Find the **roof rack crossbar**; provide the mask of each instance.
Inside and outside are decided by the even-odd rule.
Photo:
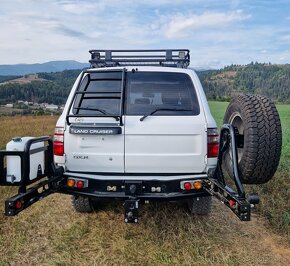
[[[190,63],[190,51],[187,49],[159,49],[157,50],[90,50],[89,52],[91,55],[91,60],[89,60],[92,68],[110,67],[119,66],[163,66],[172,67],[187,68]]]

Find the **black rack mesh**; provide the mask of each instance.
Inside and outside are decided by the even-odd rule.
[[[120,66],[159,66],[170,67],[187,68],[190,63],[190,51],[187,49],[164,49],[162,50],[90,50],[91,58],[90,63],[93,68],[109,67]]]

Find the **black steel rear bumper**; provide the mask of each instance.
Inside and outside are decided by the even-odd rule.
[[[80,195],[98,199],[106,199],[110,198],[121,199],[125,200],[126,199],[137,198],[141,200],[176,200],[184,198],[194,197],[201,196],[207,196],[210,194],[208,192],[202,189],[198,190],[192,190],[188,191],[181,189],[180,182],[188,180],[190,179],[165,180],[138,180],[136,177],[136,180],[122,180],[121,176],[119,180],[107,178],[109,179],[96,180],[98,179],[86,179],[87,183],[87,187],[81,189],[68,187],[67,184],[58,191],[61,193],[76,195]],[[65,173],[64,176],[70,176],[69,173]],[[81,173],[79,177],[80,178],[83,179]],[[203,181],[199,177],[197,180]],[[206,177],[202,179],[206,182]],[[194,180],[192,177],[190,180]],[[74,176],[73,178],[78,178]]]
[[[228,207],[243,221],[249,221],[251,214],[251,205],[259,203],[259,197],[254,194],[247,197],[242,183],[239,177],[239,173],[237,151],[237,147],[240,137],[236,129],[231,125],[223,125],[221,130],[219,151],[217,168],[204,178],[196,177],[203,182],[203,188],[199,190],[190,190],[186,191],[181,188],[180,182],[187,179],[180,178],[172,180],[144,180],[140,177],[135,180],[127,180],[115,178],[101,179],[87,179],[87,186],[83,186],[81,189],[67,186],[67,180],[70,175],[63,172],[63,167],[56,167],[53,160],[52,145],[52,140],[48,137],[41,137],[33,139],[27,143],[23,152],[0,151],[0,185],[9,186],[19,186],[18,194],[6,200],[5,205],[5,214],[9,216],[15,215],[45,197],[56,192],[61,193],[75,195],[80,195],[100,199],[121,199],[125,200],[126,219],[133,222],[137,216],[138,202],[144,200],[164,200],[171,201],[193,197],[199,197],[211,195],[217,198]],[[5,156],[16,156],[20,158],[21,162],[21,170],[22,174],[20,182],[11,183],[6,181],[6,173]],[[30,155],[42,151],[45,155],[45,167],[44,174],[38,176],[33,181],[29,180],[29,175]],[[229,150],[232,156],[231,156],[233,168],[233,179],[235,188],[233,189],[227,185],[222,171],[223,153]],[[42,141],[46,143],[44,147],[35,151],[30,150],[31,144]],[[31,186],[35,181],[40,182]],[[190,180],[196,179],[193,175]],[[80,179],[84,179],[80,173]],[[41,181],[42,177],[46,179]]]

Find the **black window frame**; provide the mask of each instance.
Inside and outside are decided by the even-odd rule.
[[[126,69],[125,68],[121,69],[112,69],[108,70],[96,71],[84,70],[81,75],[77,85],[77,87],[75,91],[69,106],[66,116],[66,120],[68,125],[72,123],[69,121],[71,117],[85,117],[83,118],[90,117],[112,117],[116,119],[116,121],[120,121],[120,125],[123,125],[122,118],[124,111],[123,105],[124,99],[124,93],[125,77]],[[76,103],[78,93],[79,94],[99,94],[95,92],[92,92],[80,91],[82,83],[86,77],[92,74],[99,74],[104,73],[108,74],[113,72],[120,72],[121,74],[121,85],[120,92],[117,92],[121,95],[117,98],[120,98],[120,110],[118,115],[105,115],[101,113],[99,115],[98,113],[92,114],[77,114],[73,112],[74,107]],[[112,92],[108,92],[109,95]],[[88,83],[86,86],[88,86],[89,82]],[[107,93],[105,92],[100,92],[103,93]],[[120,79],[116,79],[114,80],[118,80]],[[115,97],[110,97],[113,98]]]

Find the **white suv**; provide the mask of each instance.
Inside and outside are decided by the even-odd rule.
[[[62,114],[57,123],[53,140],[47,136],[36,138],[14,138],[9,144],[6,151],[0,151],[0,186],[19,186],[18,194],[7,200],[5,204],[5,214],[11,216],[15,215],[41,199],[55,192],[64,193],[73,195],[73,205],[78,212],[92,212],[100,200],[120,199],[125,201],[125,222],[138,222],[138,211],[139,203],[153,200],[185,200],[192,214],[204,215],[210,213],[212,195],[218,198],[227,206],[243,221],[250,220],[251,205],[259,203],[258,195],[246,196],[243,184],[259,184],[268,182],[274,175],[279,163],[282,141],[282,131],[278,112],[273,102],[265,96],[239,94],[234,97],[227,108],[219,137],[216,124],[210,112],[203,89],[197,76],[193,70],[187,68],[190,61],[189,50],[92,50],[90,63],[92,67],[82,72],[77,79],[72,89]],[[27,187],[43,178],[47,178],[33,187]],[[7,156],[7,167],[5,162]]]
[[[178,54],[170,62],[172,67],[160,66],[145,66],[149,63],[136,58],[137,66],[129,66],[130,60],[120,66],[120,61],[107,68],[106,61],[100,61],[100,51],[91,51],[94,58],[91,63],[97,62],[97,66],[102,62],[101,67],[97,67],[86,70],[81,73],[75,83],[69,96],[62,115],[57,122],[54,139],[54,146],[55,162],[60,166],[64,167],[65,173],[72,181],[72,189],[75,193],[74,202],[77,210],[81,211],[91,209],[87,206],[82,206],[84,201],[90,202],[78,196],[97,197],[115,197],[128,198],[134,196],[145,199],[162,198],[189,198],[208,195],[202,188],[202,180],[207,178],[208,170],[216,168],[218,151],[218,136],[216,124],[210,112],[206,98],[200,82],[195,72],[186,68],[189,55],[187,50],[183,51],[177,50]],[[126,183],[137,186],[135,193],[126,193]],[[78,181],[84,181],[84,188],[77,189]],[[106,53],[107,61],[113,60]],[[173,50],[170,58],[174,57]],[[207,199],[209,206],[211,200]],[[97,53],[98,59],[94,59]]]

